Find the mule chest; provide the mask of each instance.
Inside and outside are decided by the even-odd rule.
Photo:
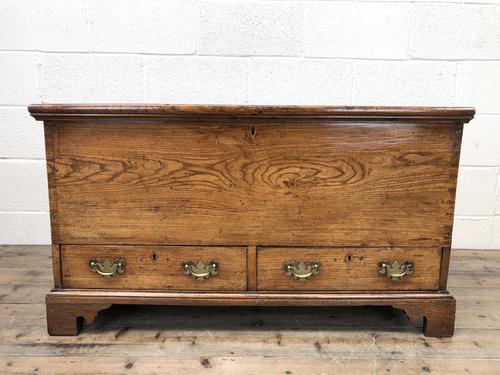
[[[115,304],[295,306],[386,305],[404,310],[413,323],[423,318],[426,336],[452,336],[454,327],[455,300],[446,290],[462,126],[475,115],[472,108],[389,107],[122,105],[39,104],[28,107],[35,119],[44,120],[52,237],[52,256],[55,287],[47,296],[48,333],[55,335],[77,335],[80,323],[91,323],[99,311]]]

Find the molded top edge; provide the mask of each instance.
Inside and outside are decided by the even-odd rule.
[[[365,106],[289,106],[282,105],[278,106],[266,105],[188,105],[166,104],[31,104],[28,108],[32,116],[39,120],[50,120],[80,118],[126,117],[141,118],[172,118],[235,117],[258,118],[297,118],[381,120],[416,119],[454,120],[463,122],[467,122],[474,117],[475,109],[470,107],[449,107]]]

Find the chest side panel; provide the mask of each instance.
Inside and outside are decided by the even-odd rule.
[[[449,125],[378,123],[251,122],[240,120],[236,122],[208,122],[143,124],[139,123],[60,123],[47,125],[47,153],[54,243],[161,244],[339,246],[448,246],[450,242],[458,155],[457,133],[462,127],[453,123]]]

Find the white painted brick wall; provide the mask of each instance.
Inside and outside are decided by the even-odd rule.
[[[337,60],[309,59],[255,58],[250,61],[248,96],[248,102],[252,104],[278,104],[282,103],[295,104],[350,104],[351,100],[352,74],[352,65],[349,61]]]
[[[480,61],[471,61],[458,63],[457,76],[457,105],[474,105],[479,113],[484,113],[499,114],[500,102],[500,65],[499,60],[486,62]],[[497,44],[500,50],[500,39]]]
[[[373,105],[473,105],[479,114],[464,131],[453,241],[454,248],[483,248],[500,249],[500,0],[456,0],[282,1],[128,0],[0,0],[0,243],[50,243],[50,236],[42,125],[29,117],[26,104],[40,102],[130,102]]]
[[[18,160],[2,159],[0,162],[0,176],[2,176],[2,194],[0,194],[0,206],[3,210],[10,211],[41,211],[46,208],[44,203],[45,190],[42,182],[41,169],[40,167],[41,161],[35,160]]]
[[[195,1],[173,1],[168,4],[161,0],[90,0],[88,12],[89,16],[89,33],[90,45],[93,51],[108,52],[127,52],[136,53],[140,52],[160,54],[194,54],[196,47],[196,30],[197,10]]]
[[[159,57],[145,56],[144,61],[144,94],[146,102],[183,103],[199,103],[206,104],[213,103],[218,104],[241,103],[246,101],[247,91],[248,62],[242,59],[232,58],[208,57]]]
[[[49,213],[45,212],[34,212],[30,211],[16,212],[5,212],[0,212],[0,238],[3,244],[46,244],[50,243],[50,226]]]
[[[412,23],[413,27],[410,42],[410,56],[414,58],[443,59],[500,59],[500,6],[480,6],[469,4],[433,4],[421,3],[415,5]]]
[[[454,103],[455,93],[455,72],[456,68],[453,63],[437,61],[358,61],[354,62],[353,97],[352,104],[371,105],[447,105]]]
[[[485,115],[477,114],[473,121],[472,126],[466,126],[464,130],[461,153],[461,162],[463,165],[478,166],[500,166],[500,152],[498,152],[500,147],[500,116],[496,115]],[[497,208],[500,210],[500,204]]]
[[[131,55],[85,54],[48,54],[39,56],[40,97],[43,102],[139,102],[143,100],[143,90],[142,57]]]
[[[9,160],[9,158],[16,159],[41,159],[45,158],[45,154],[43,132],[43,126],[30,116],[26,116],[26,107],[22,106],[16,107],[12,107],[0,106],[0,160],[4,159]]]
[[[500,216],[500,175],[498,178],[496,190],[495,207],[495,214],[499,216]]]
[[[473,215],[492,216],[495,212],[495,193],[497,180],[499,173],[499,168],[493,167],[474,167],[462,166],[459,171],[457,191],[456,201],[455,214],[459,216],[475,216]]]
[[[494,249],[500,249],[500,217],[496,216],[493,221],[491,236],[491,238],[490,247]]]
[[[25,105],[30,103],[39,101],[38,87],[36,54],[30,53],[6,53],[0,52],[0,104],[5,105]]]
[[[205,55],[234,55],[243,56],[262,55],[285,56],[297,56],[301,54],[302,46],[303,27],[302,23],[303,17],[302,4],[298,2],[274,2],[254,1],[250,2],[220,1],[201,1],[199,8],[199,28],[198,33],[199,53]]]
[[[456,216],[454,222],[452,247],[456,248],[473,249],[487,249],[491,247],[492,243],[492,219],[487,217],[460,217]],[[500,247],[496,247],[496,249],[500,249]]]
[[[0,50],[25,50],[76,51],[87,51],[89,47],[88,42],[87,19],[86,15],[85,0],[0,0]]]
[[[305,2],[304,33],[304,55],[314,57],[325,57],[399,59],[403,59],[407,56],[411,3],[368,2]]]

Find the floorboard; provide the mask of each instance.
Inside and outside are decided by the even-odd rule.
[[[419,329],[408,323],[402,312],[386,307],[310,308],[223,308],[116,306],[101,313],[94,324],[88,327],[77,337],[51,337],[46,334],[44,297],[51,287],[50,248],[46,246],[0,246],[0,374],[192,374],[196,372],[202,374],[389,374],[393,373],[416,374],[500,374],[500,252],[457,250],[452,251],[449,281],[449,288],[457,299],[456,333],[451,339],[424,338]]]

